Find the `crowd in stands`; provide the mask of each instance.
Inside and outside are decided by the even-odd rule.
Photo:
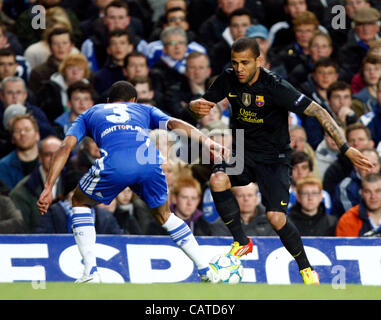
[[[230,67],[230,47],[235,40],[245,36],[257,39],[260,47],[263,67],[277,74],[325,108],[340,126],[350,146],[361,150],[375,166],[370,172],[357,169],[339,151],[333,139],[326,134],[316,119],[299,114],[289,113],[291,157],[291,182],[288,215],[303,236],[381,236],[381,28],[381,1],[367,0],[44,0],[24,1],[0,0],[0,233],[71,233],[71,198],[78,181],[101,155],[93,139],[85,138],[74,151],[53,189],[54,201],[47,214],[41,217],[35,205],[44,185],[52,157],[59,147],[68,129],[79,115],[98,103],[105,103],[110,86],[116,81],[126,80],[132,83],[138,92],[138,102],[156,106],[171,116],[187,121],[224,146],[231,147],[229,102],[224,98],[201,120],[194,119],[188,109],[189,102],[202,96],[213,81],[224,69]],[[149,135],[165,159],[163,170],[167,178],[171,210],[188,224],[196,236],[230,236],[214,205],[208,181],[211,173],[211,165],[200,163],[201,153],[187,152],[198,149],[198,145],[183,147],[180,137],[170,131],[154,130]],[[166,233],[150,214],[147,205],[127,187],[109,206],[99,205],[92,210],[97,234],[162,235]],[[266,214],[257,185],[252,183],[232,190],[240,206],[243,227],[248,236],[276,236],[266,218]],[[337,17],[331,9],[338,4],[345,8],[345,16]],[[43,12],[43,27],[36,16]]]

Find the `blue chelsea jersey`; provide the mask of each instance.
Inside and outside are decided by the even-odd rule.
[[[147,140],[150,129],[166,129],[167,122],[171,117],[167,115],[157,108],[152,106],[135,103],[125,102],[112,103],[100,104],[95,105],[79,116],[77,118],[66,134],[75,136],[79,143],[85,136],[89,136],[95,141],[99,148],[108,150],[114,147],[127,146],[133,146],[138,145]]]

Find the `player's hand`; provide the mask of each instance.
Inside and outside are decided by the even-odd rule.
[[[217,143],[210,139],[208,139],[205,143],[205,144],[209,151],[211,156],[211,158],[214,163],[221,163],[222,161],[223,160],[228,161],[230,156],[230,150],[227,148],[218,143]]]
[[[47,211],[49,207],[53,200],[52,191],[48,189],[44,189],[40,196],[39,201],[38,199],[37,206],[39,211],[41,215],[44,215]]]
[[[208,114],[209,114],[210,110],[215,106],[215,103],[202,99],[196,99],[198,100],[194,100],[189,103],[189,109],[195,114],[200,117],[202,117]]]
[[[373,166],[373,165],[366,156],[365,156],[358,150],[352,147],[350,147],[345,153],[345,154],[350,160],[353,164],[355,166],[361,169],[368,171],[375,166]]]

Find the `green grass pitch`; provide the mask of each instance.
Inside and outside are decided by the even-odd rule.
[[[0,300],[7,300],[129,300],[381,300],[381,286],[346,285],[343,289],[335,289],[329,284],[322,284],[318,286],[307,286],[302,284],[284,285],[252,284],[241,284],[233,285],[223,284],[187,283],[163,284],[83,284],[79,285],[66,282],[50,282],[39,284],[34,284],[30,282],[20,282],[16,283],[0,283]]]

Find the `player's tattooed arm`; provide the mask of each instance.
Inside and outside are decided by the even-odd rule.
[[[345,136],[343,135],[342,131],[335,121],[327,111],[322,107],[315,102],[313,102],[305,109],[304,114],[315,117],[319,122],[324,129],[336,143],[340,149],[346,142]]]
[[[374,167],[367,157],[363,155],[360,151],[352,147],[349,147],[343,134],[339,127],[334,120],[327,111],[315,102],[312,102],[305,110],[304,112],[306,115],[315,117],[320,123],[324,129],[334,140],[339,148],[341,153],[347,156],[353,164],[357,167],[368,171]]]

